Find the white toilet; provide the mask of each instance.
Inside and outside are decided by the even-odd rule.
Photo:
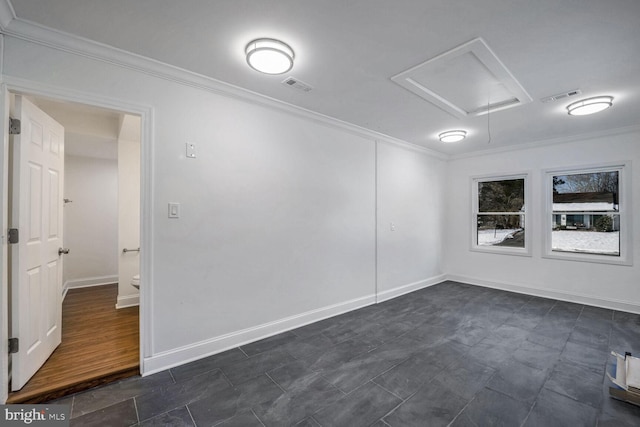
[[[133,276],[131,283],[131,285],[138,289],[140,288],[140,276],[141,275],[137,274]]]

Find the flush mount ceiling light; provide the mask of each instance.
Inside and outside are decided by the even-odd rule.
[[[294,53],[291,47],[281,41],[274,39],[263,38],[254,40],[247,44],[245,50],[247,63],[252,68],[262,73],[276,75],[288,72],[293,66]]]
[[[569,115],[587,115],[596,113],[604,110],[612,106],[613,96],[599,96],[581,100],[571,104],[566,107]]]
[[[443,132],[438,135],[438,136],[441,142],[448,143],[457,142],[463,140],[466,136],[467,132],[463,130],[452,130],[450,131]]]

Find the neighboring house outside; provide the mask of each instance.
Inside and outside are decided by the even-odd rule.
[[[553,193],[553,224],[554,228],[568,229],[580,229],[584,230],[595,229],[597,224],[598,220],[604,216],[611,218],[611,229],[607,231],[620,231],[620,225],[617,194],[609,192],[584,192],[580,193]]]

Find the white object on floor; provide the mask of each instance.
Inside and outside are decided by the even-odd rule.
[[[634,389],[635,393],[640,387],[640,358],[635,357],[628,355],[623,356],[613,351],[610,353],[616,357],[616,377],[614,378],[607,371],[607,375],[613,383],[625,390]]]
[[[140,276],[141,275],[137,274],[133,276],[131,283],[131,285],[138,289],[140,288]]]

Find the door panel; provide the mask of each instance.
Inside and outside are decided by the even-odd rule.
[[[11,201],[10,227],[19,229],[20,242],[10,246],[10,283],[12,294],[12,336],[20,338],[20,351],[12,355],[12,390],[19,390],[43,364],[61,342],[62,259],[57,250],[63,246],[62,207],[62,192],[64,181],[64,128],[22,96],[15,96],[11,115],[21,121],[21,134],[13,137],[11,144],[12,175],[10,184],[12,192]]]
[[[26,295],[24,308],[32,312],[30,316],[25,319],[28,323],[28,335],[25,336],[26,340],[25,341],[28,345],[27,350],[27,354],[30,354],[37,349],[41,342],[39,333],[41,297],[42,297],[41,286],[42,282],[40,268],[35,268],[27,271],[28,289],[28,295]]]

